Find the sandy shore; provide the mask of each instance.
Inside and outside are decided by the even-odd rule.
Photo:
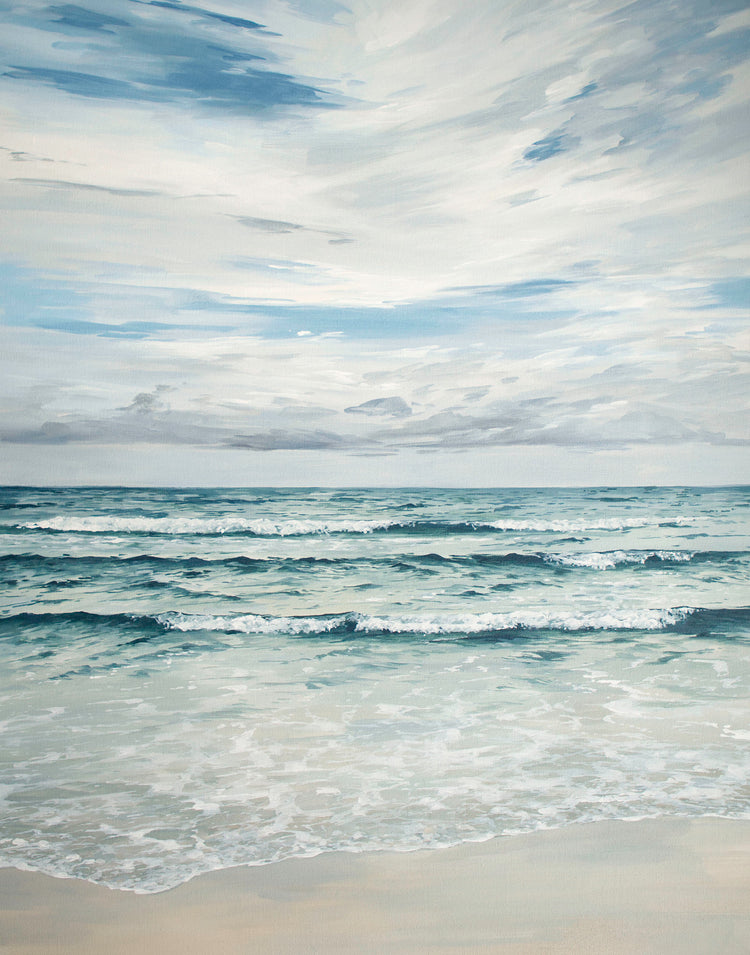
[[[105,954],[266,953],[464,953],[640,955],[731,955],[750,952],[750,821],[666,819],[625,823],[601,823],[511,837],[451,849],[411,853],[333,854],[253,868],[238,868],[204,875],[174,890],[149,896],[113,891],[76,880],[58,879],[11,869],[0,870],[0,952]]]

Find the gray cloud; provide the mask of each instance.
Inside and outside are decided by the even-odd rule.
[[[299,230],[306,230],[305,226],[297,223],[247,216],[233,216],[241,225],[258,231],[276,234],[285,234]]]
[[[320,430],[303,431],[297,430],[270,429],[270,431],[236,435],[224,442],[228,447],[258,451],[293,450],[350,450],[367,446],[372,443],[359,438]]]
[[[121,197],[151,197],[164,196],[166,193],[156,190],[148,190],[101,186],[93,184],[62,180],[29,178],[25,177],[14,177],[11,181],[47,188],[103,193]]]
[[[68,416],[62,421],[45,421],[38,427],[0,430],[0,440],[8,444],[32,444],[55,445],[88,444],[126,445],[137,443],[168,446],[219,447],[228,440],[230,435],[227,429],[202,424],[191,416],[168,412],[162,415],[153,415],[145,408],[140,414],[132,413],[102,417]]]
[[[408,421],[386,427],[370,425],[368,418],[404,417],[394,412],[371,410],[359,414],[364,426],[356,433],[336,427],[336,414],[330,409],[287,406],[275,411],[238,407],[216,407],[209,402],[206,408],[174,410],[166,399],[169,387],[163,385],[153,391],[137,393],[130,403],[104,415],[90,416],[68,414],[27,427],[3,426],[0,437],[6,443],[58,445],[96,443],[136,443],[243,449],[259,452],[284,450],[394,453],[402,449],[451,451],[516,446],[552,446],[595,450],[695,442],[712,445],[750,445],[750,437],[742,417],[727,415],[727,430],[708,427],[696,419],[695,409],[638,401],[627,401],[600,395],[595,398],[561,399],[543,396],[517,401],[497,402],[477,413],[466,408],[411,416]],[[41,402],[29,403],[26,414],[37,417],[44,413]],[[310,426],[315,418],[327,417],[333,425],[325,430]],[[243,421],[260,419],[253,429],[242,428]]]
[[[328,240],[331,245],[348,244],[354,241],[351,237],[329,230],[313,228],[299,223],[248,216],[230,216],[240,224],[250,229],[264,233],[276,234],[281,235],[298,232],[303,232],[333,237]]]
[[[21,150],[15,150],[9,147],[0,146],[0,151],[6,152],[14,162],[32,162],[53,163],[57,161],[49,157],[40,156]]]
[[[157,413],[161,413],[169,411],[169,405],[161,397],[162,394],[171,390],[168,386],[157,386],[154,392],[148,393],[142,392],[137,394],[129,405],[118,409],[126,413],[131,413],[139,415],[149,415]]]
[[[412,415],[412,410],[409,404],[401,398],[397,396],[373,399],[358,405],[348,407],[344,409],[345,413],[350,414],[359,414],[369,416],[375,416],[406,417]]]

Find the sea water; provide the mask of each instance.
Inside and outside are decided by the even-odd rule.
[[[434,490],[7,488],[0,490],[0,863],[145,892],[164,890],[207,870],[331,851],[422,849],[589,821],[671,815],[750,817],[750,488]]]

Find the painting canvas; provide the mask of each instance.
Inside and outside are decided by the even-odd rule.
[[[750,686],[750,472],[748,395],[750,10],[743,0],[86,0],[8,0],[0,5],[0,341],[0,947],[5,952],[624,952],[739,953],[750,949]]]

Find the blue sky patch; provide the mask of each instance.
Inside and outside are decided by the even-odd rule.
[[[750,309],[750,277],[737,277],[720,281],[715,283],[710,287],[710,291],[717,301],[715,307]]]
[[[112,16],[96,12],[74,4],[51,6],[48,11],[54,15],[51,21],[57,29],[67,27],[75,31],[84,31],[112,33],[111,26],[129,26],[128,21]]]
[[[7,262],[0,264],[0,286],[2,293],[0,308],[3,324],[9,326],[39,326],[56,328],[68,322],[86,319],[92,316],[89,297],[72,283],[60,277],[48,277],[33,270]]]
[[[264,26],[256,22],[238,17],[218,13],[190,5],[184,5],[178,2],[170,2],[170,0],[150,0],[146,5],[197,15],[204,18],[214,20],[238,28],[252,30],[262,30]],[[135,2],[142,2],[142,0],[135,0]]]
[[[578,144],[580,140],[563,132],[557,131],[550,134],[542,139],[536,141],[523,154],[524,159],[537,162],[541,162],[568,151]]]
[[[37,67],[14,66],[1,76],[16,80],[36,81],[45,85],[53,86],[60,90],[77,96],[118,100],[157,100],[157,96],[144,90],[136,90],[131,83],[99,75],[68,70]]]
[[[541,278],[524,281],[493,286],[454,287],[446,290],[450,292],[461,292],[472,295],[514,299],[519,298],[529,298],[548,295],[565,288],[578,284],[570,280],[546,278]]]

